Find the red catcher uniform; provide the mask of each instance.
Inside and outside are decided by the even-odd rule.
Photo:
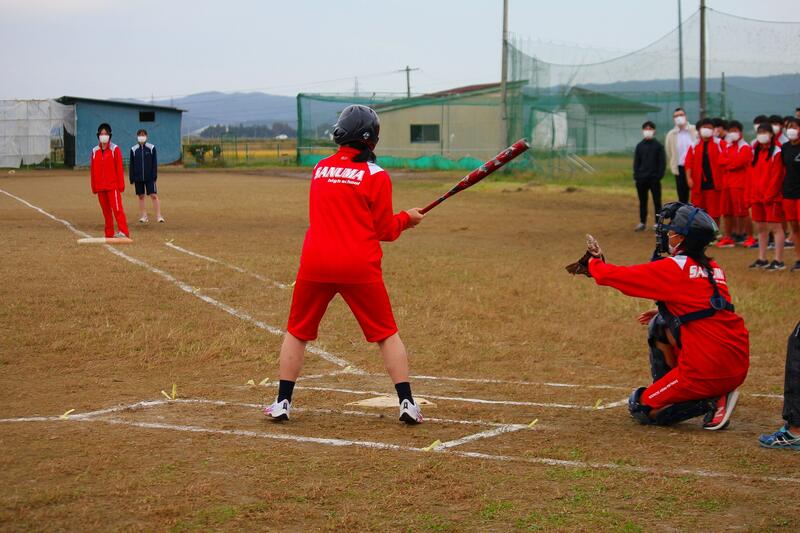
[[[752,219],[756,222],[779,223],[785,221],[782,207],[783,199],[782,187],[785,174],[785,170],[780,148],[777,143],[771,156],[763,146],[759,149],[755,161],[749,168],[749,174],[747,195],[752,209]]]
[[[109,142],[104,150],[100,145],[95,146],[92,151],[90,171],[92,192],[98,195],[99,200],[105,221],[105,237],[114,237],[114,219],[116,219],[119,230],[129,237],[129,233],[120,193],[124,190],[124,172],[121,152],[118,146]]]
[[[749,203],[745,195],[748,176],[748,168],[752,162],[753,154],[752,149],[746,141],[740,139],[738,142],[726,145],[722,150],[720,164],[724,174],[721,204],[721,211],[723,215],[742,217],[747,216]]]
[[[361,152],[357,149],[342,145],[336,154],[321,161],[314,167],[309,198],[309,226],[305,239],[289,318],[288,331],[299,339],[308,341],[316,338],[319,324],[332,298],[339,292],[355,315],[369,343],[381,341],[398,332],[382,277],[380,241],[394,241],[408,226],[409,216],[406,212],[392,213],[392,188],[389,174],[372,162],[355,162],[351,159]]]
[[[718,397],[734,390],[745,380],[749,366],[749,334],[741,317],[734,312],[722,310],[710,317],[693,321],[681,326],[680,331],[682,348],[675,348],[678,365],[649,387],[641,397],[642,403],[656,409],[685,401]],[[598,259],[590,259],[589,270],[598,285],[611,286],[630,296],[661,301],[673,315],[678,316],[709,308],[713,290],[704,268],[687,256],[680,255],[652,262],[628,267],[608,264]],[[724,273],[716,263],[711,261],[714,275],[721,296],[731,301]]]
[[[711,138],[707,140],[701,139],[688,150],[684,165],[686,169],[691,169],[691,177],[693,182],[691,190],[691,202],[694,206],[702,208],[713,218],[717,218],[721,215],[720,208],[720,203],[723,178],[720,163],[723,141]],[[710,176],[705,172],[703,162],[705,150],[708,154]]]

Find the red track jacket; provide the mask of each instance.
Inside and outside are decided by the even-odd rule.
[[[747,184],[748,168],[752,162],[753,154],[752,149],[748,143],[740,139],[737,143],[729,144],[723,148],[722,155],[720,162],[724,175],[723,183],[725,188],[732,189],[745,189]]]
[[[633,266],[616,266],[595,258],[590,261],[589,270],[598,285],[614,287],[626,295],[662,301],[670,312],[677,316],[709,308],[713,290],[704,269],[692,259],[682,255]],[[718,311],[715,315],[685,324],[680,329],[682,346],[678,353],[678,363],[687,379],[695,380],[724,378],[741,376],[747,373],[749,366],[749,334],[741,317],[731,311]],[[721,295],[730,302],[730,297],[724,272],[713,260],[714,277]]]
[[[751,164],[748,168],[749,174],[747,183],[746,196],[750,204],[757,203],[782,203],[782,188],[785,171],[780,148],[777,144],[770,158],[767,149],[761,149],[755,165]]]
[[[690,148],[686,156],[684,165],[687,170],[691,168],[691,177],[693,181],[691,190],[695,195],[701,191],[702,184],[703,170],[702,160],[703,158],[703,149],[708,149],[709,159],[714,187],[713,190],[721,190],[723,186],[723,178],[720,166],[720,160],[724,141],[717,142],[713,138],[706,141],[701,140]]]
[[[408,227],[409,217],[406,212],[392,213],[392,188],[389,175],[375,163],[351,161],[360,151],[343,145],[336,154],[321,161],[314,167],[309,198],[309,225],[303,247],[298,278],[310,281],[338,283],[363,283],[380,281],[382,277],[381,263],[382,253],[380,241],[393,241]]]
[[[93,148],[90,167],[91,183],[92,192],[96,193],[100,191],[113,190],[124,191],[125,182],[122,156],[119,147],[110,142],[104,150],[98,145]]]

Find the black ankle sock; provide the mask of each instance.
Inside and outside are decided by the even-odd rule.
[[[277,401],[279,402],[285,400],[291,402],[292,398],[293,389],[295,385],[295,381],[281,380],[279,382],[278,396]]]
[[[408,400],[414,403],[411,391],[411,387],[409,382],[403,382],[395,384],[395,388],[400,402],[401,404],[404,400]]]

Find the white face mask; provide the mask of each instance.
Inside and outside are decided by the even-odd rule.
[[[138,143],[143,144],[147,141],[147,137],[145,136],[137,136],[137,139]]]
[[[711,128],[704,127],[700,129],[700,136],[705,139],[712,137],[713,133],[713,129]]]
[[[776,135],[780,134],[781,130],[782,129],[780,125],[774,124],[772,126],[773,133]]]
[[[654,138],[655,130],[649,129],[645,129],[641,131],[644,138],[645,139],[650,139]]]
[[[760,133],[757,135],[757,139],[758,143],[763,144],[768,144],[770,141],[770,135],[766,133]]]
[[[800,132],[800,130],[799,130],[795,128],[790,128],[785,131],[785,132],[788,139],[792,141],[797,140],[799,136]]]
[[[102,134],[98,136],[98,139],[100,143],[105,144],[109,142],[110,138],[110,136],[108,135]]]
[[[725,138],[726,142],[730,143],[734,143],[738,141],[740,138],[740,133],[738,132],[729,132],[726,136]]]
[[[686,117],[684,116],[676,116],[678,117],[674,117],[674,122],[676,126],[680,127],[685,125],[686,123]]]

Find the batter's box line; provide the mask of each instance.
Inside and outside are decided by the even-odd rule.
[[[774,483],[800,483],[799,478],[770,476],[754,476],[704,470],[658,468],[612,463],[604,463],[570,460],[563,460],[543,457],[498,455],[476,452],[472,452],[440,447],[420,448],[373,441],[356,441],[333,438],[324,438],[239,430],[217,429],[195,426],[129,421],[118,419],[106,419],[94,417],[76,418],[70,420],[84,422],[98,422],[114,425],[123,425],[140,428],[168,430],[200,434],[223,435],[288,441],[338,447],[356,447],[389,451],[420,453],[436,453],[455,457],[502,462],[512,462],[577,469],[597,469],[643,474],[678,477],[690,475],[702,478],[725,479]],[[163,404],[169,401],[156,400]]]

